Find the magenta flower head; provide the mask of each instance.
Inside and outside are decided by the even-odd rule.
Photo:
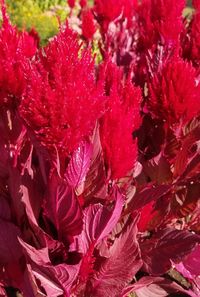
[[[67,1],[69,6],[71,7],[69,8],[74,8],[75,4],[75,0],[69,0]]]
[[[104,32],[106,32],[108,28],[109,23],[113,21],[122,14],[123,10],[123,6],[124,0],[117,0],[119,1],[113,0],[108,1],[106,0],[96,0],[95,2],[95,6],[94,8],[97,19],[101,25],[103,33]]]
[[[198,95],[198,87],[196,86],[195,75],[195,70],[192,65],[184,61],[179,58],[173,58],[172,60],[168,60],[162,69],[161,72],[155,75],[150,86],[150,98],[149,107],[152,112],[156,117],[164,119],[171,125],[180,121],[187,121],[192,119],[200,110],[200,103]]]
[[[80,3],[81,8],[85,8],[83,7],[87,6],[87,0],[80,0],[79,5]]]
[[[192,3],[194,8],[199,12],[200,12],[200,4],[199,0],[193,0]]]
[[[96,83],[94,67],[94,62],[89,49],[83,50],[78,42],[77,35],[66,26],[45,48],[41,49],[35,60],[30,65],[27,70],[28,86],[24,95],[20,108],[20,114],[29,127],[34,131],[39,141],[47,148],[51,151],[57,149],[58,152],[63,152],[66,156],[73,151],[83,139],[89,135],[93,130],[97,119],[102,115],[104,103],[103,91]]]
[[[109,97],[107,107],[107,111],[103,117],[101,123],[100,131],[102,144],[107,164],[111,171],[112,178],[115,179],[123,177],[133,168],[137,158],[137,141],[133,139],[132,134],[134,130],[138,129],[141,123],[140,111],[141,95],[140,89],[133,85],[130,79],[127,79],[123,84],[121,73],[115,64],[109,63],[106,70],[106,92]]]
[[[89,9],[82,11],[82,34],[84,38],[88,41],[92,39],[94,34],[96,30],[96,28],[93,14],[91,10]]]
[[[26,83],[24,73],[24,68],[28,61],[35,53],[37,49],[37,45],[33,37],[26,32],[19,32],[16,27],[12,26],[8,17],[6,13],[6,9],[3,2],[1,8],[2,12],[3,20],[2,26],[0,30],[0,104],[6,104],[14,106],[18,105],[25,87]]]

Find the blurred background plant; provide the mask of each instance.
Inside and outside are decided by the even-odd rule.
[[[30,30],[33,28],[37,31],[40,37],[41,41],[41,45],[47,44],[48,39],[52,37],[58,32],[59,24],[59,18],[63,22],[66,18],[70,11],[68,6],[65,0],[6,0],[8,7],[8,12],[10,16],[12,22],[17,25],[18,28],[23,29]]]

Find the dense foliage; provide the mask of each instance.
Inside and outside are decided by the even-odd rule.
[[[106,297],[124,297],[132,295],[140,297],[189,296],[200,297],[200,100],[200,5],[198,0],[193,0],[193,13],[188,18],[184,12],[185,0],[95,0],[93,6],[85,0],[76,1],[68,0],[69,14],[66,23],[60,26],[58,34],[42,48],[36,26],[28,31],[20,31],[12,24],[7,14],[5,3],[1,0],[2,16],[2,26],[0,30],[0,217],[0,297],[9,296],[11,291],[18,292],[25,297]],[[37,9],[45,10],[38,2]]]

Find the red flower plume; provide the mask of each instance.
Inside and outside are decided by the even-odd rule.
[[[83,10],[82,13],[82,34],[86,40],[90,40],[92,39],[94,34],[96,30],[94,19],[93,15],[91,10]]]
[[[100,87],[96,86],[94,68],[94,63],[89,50],[81,50],[76,35],[67,27],[65,30],[60,32],[58,36],[53,39],[46,48],[41,49],[40,53],[27,71],[28,85],[25,95],[20,108],[21,115],[29,126],[34,130],[38,138],[44,146],[51,150],[57,148],[59,152],[70,153],[78,146],[79,142],[91,133],[95,125],[96,120],[101,116],[103,110],[104,100]]]
[[[80,0],[80,5],[82,8],[86,6],[87,6],[87,0]]]
[[[151,13],[152,21],[157,31],[164,40],[171,43],[172,42],[177,42],[179,38],[179,36],[182,30],[182,12],[185,6],[185,0],[178,0],[180,1],[172,0],[151,0]]]
[[[74,8],[75,4],[75,0],[68,0],[68,5],[72,8]]]
[[[139,36],[140,43],[140,47],[148,49],[153,46],[157,46],[157,43],[173,47],[173,51],[179,43],[179,38],[183,28],[182,21],[182,12],[185,6],[185,1],[183,0],[178,1],[174,0],[167,0],[169,1],[161,0],[145,0],[138,4],[136,11],[137,11],[137,15],[140,35]]]
[[[137,158],[137,142],[133,138],[132,133],[140,126],[141,120],[139,111],[140,109],[141,93],[139,88],[134,87],[129,78],[124,84],[121,81],[121,73],[115,64],[108,64],[106,71],[106,92],[109,97],[107,108],[108,109],[101,122],[100,131],[102,144],[108,166],[111,170],[113,180],[114,179],[123,177],[132,169]]]
[[[26,32],[18,32],[17,28],[12,26],[6,14],[6,9],[3,3],[2,8],[3,22],[0,31],[0,103],[7,103],[11,104],[15,106],[19,102],[23,92],[26,83],[24,75],[24,68],[28,61],[28,58],[30,58],[36,53],[37,45],[33,37]]]
[[[149,107],[152,112],[154,116],[159,117],[166,120],[169,124],[173,124],[182,120],[187,121],[193,118],[200,110],[200,102],[197,93],[198,88],[197,88],[195,80],[195,70],[192,65],[178,58],[169,61],[164,66],[159,74],[155,75],[151,83],[150,88],[150,98]]]
[[[199,12],[200,12],[200,4],[199,0],[193,0],[192,3],[194,8]]]

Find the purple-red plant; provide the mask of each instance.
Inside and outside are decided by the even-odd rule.
[[[115,1],[96,0],[92,9],[86,1],[79,1],[80,35],[69,28],[71,21],[61,26],[59,32],[44,48],[39,48],[39,38],[36,31],[20,32],[11,24],[2,0],[2,26],[0,30],[0,224],[0,296],[21,295],[25,297],[129,297],[132,293],[139,297],[189,296],[200,297],[200,202],[200,133],[199,62],[200,58],[199,43],[199,1],[192,1],[195,11],[189,20],[183,19],[184,1],[145,0]],[[71,8],[69,18],[73,17],[75,1],[67,1]]]

